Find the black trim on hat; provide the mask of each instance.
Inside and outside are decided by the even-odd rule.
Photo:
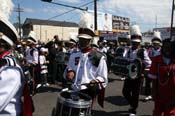
[[[37,42],[34,38],[30,37],[28,38],[33,41],[35,44]]]
[[[155,41],[157,41],[161,43],[163,42],[158,38],[154,38],[153,37],[152,42]]]
[[[17,40],[17,36],[16,35],[9,26],[5,24],[1,19],[0,22],[0,32],[1,32],[9,38],[15,43]]]
[[[141,40],[142,40],[142,37],[139,35],[131,35],[131,39],[136,39],[137,38]]]
[[[76,45],[77,43],[74,39],[70,39],[70,41],[75,43]]]
[[[79,28],[78,34],[80,35],[81,34],[85,34],[90,36],[93,37],[95,36],[95,33],[91,30],[87,28]]]

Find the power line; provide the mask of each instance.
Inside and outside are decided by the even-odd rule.
[[[53,4],[60,5],[61,6],[73,8],[81,10],[86,11],[86,9],[82,9],[82,8],[69,5],[59,3],[55,2],[52,2],[52,0],[42,0],[40,1],[47,2]]]
[[[72,9],[63,13],[60,14],[47,19],[48,20],[61,16],[71,12],[77,9],[75,8],[73,9]],[[90,4],[94,2],[93,1],[89,2],[78,7],[88,6],[86,5]]]
[[[76,16],[80,13],[75,12],[77,13],[75,13],[68,18],[64,20],[70,20],[74,18],[74,17],[78,18]],[[94,5],[92,4],[90,5],[88,5],[88,7]]]

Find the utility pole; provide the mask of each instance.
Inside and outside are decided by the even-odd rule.
[[[157,16],[156,14],[155,21],[155,27],[157,31]]]
[[[21,12],[25,12],[24,11],[21,7],[20,9],[20,4],[18,4],[18,8],[15,8],[14,11],[17,12],[18,12],[18,30],[19,28],[18,32],[20,37],[20,41],[22,37],[20,36],[22,36],[21,33],[22,35],[21,28]]]
[[[171,21],[171,26],[170,39],[173,41],[172,35],[173,31],[173,23],[174,11],[174,0],[173,0],[172,4],[172,8]]]
[[[97,30],[97,0],[94,0],[94,28],[96,32]]]

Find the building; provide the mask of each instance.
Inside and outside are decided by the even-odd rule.
[[[153,31],[159,31],[161,34],[161,36],[163,40],[167,38],[170,38],[171,28],[169,27],[163,27],[161,28],[154,28]],[[175,39],[175,27],[173,27],[172,30],[172,38]]]
[[[71,22],[59,21],[44,20],[36,19],[26,18],[26,19],[22,27],[23,29],[23,35],[26,36],[28,35],[31,30],[33,30],[36,34],[37,39],[42,41],[45,42],[52,40],[52,39],[54,35],[58,35],[60,39],[61,40],[65,41],[69,40],[69,34],[72,33],[78,33],[78,24],[76,23]]]

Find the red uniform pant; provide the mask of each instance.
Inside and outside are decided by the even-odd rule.
[[[157,101],[156,100],[155,105],[153,113],[153,116],[175,116],[175,104],[171,102],[171,103]]]

